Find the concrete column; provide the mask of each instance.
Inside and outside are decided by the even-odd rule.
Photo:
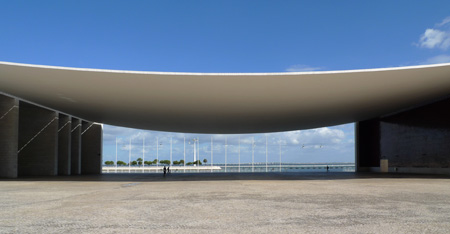
[[[70,175],[71,171],[71,118],[68,116],[63,114],[59,114],[58,133],[58,175]]]
[[[102,174],[102,125],[89,122],[83,121],[82,126],[82,137],[81,135],[82,140],[81,155],[82,155],[81,160],[81,170],[82,174]]]
[[[57,175],[57,170],[58,134],[58,115],[56,112],[46,109],[25,102],[19,101],[19,115],[18,168],[18,172],[19,176],[24,175],[28,176],[29,175]]]
[[[355,155],[356,153],[355,161],[356,171],[359,172],[370,171],[374,171],[379,170],[380,164],[380,123],[378,119],[373,119],[356,123],[355,128]]]
[[[81,174],[81,120],[76,118],[71,118],[71,170],[71,174],[73,175],[77,175]]]
[[[0,94],[0,177],[7,178],[16,178],[18,175],[18,160],[17,156],[18,140],[19,107],[19,102],[17,99],[1,95]]]

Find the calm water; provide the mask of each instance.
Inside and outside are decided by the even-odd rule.
[[[285,163],[279,164],[268,164],[266,168],[266,163],[260,164],[260,163],[252,165],[251,163],[249,164],[226,164],[214,164],[213,167],[220,167],[220,169],[213,169],[213,172],[217,173],[230,172],[236,172],[249,173],[253,172],[257,173],[266,172],[326,172],[328,166],[330,172],[354,172],[355,168],[354,163],[339,163],[321,164],[323,163],[311,164]],[[205,164],[198,167],[188,167],[191,169],[178,169],[174,166],[172,166],[172,173],[182,173],[211,172],[210,168],[210,164]],[[160,171],[156,171],[154,166],[145,166],[146,170],[142,172],[142,168],[133,165],[130,169],[127,165],[122,167],[118,167],[123,169],[121,173],[161,173]],[[116,167],[103,166],[103,173],[116,173],[114,169]],[[160,165],[161,168],[164,165]]]

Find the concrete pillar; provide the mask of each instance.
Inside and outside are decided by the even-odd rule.
[[[81,174],[81,120],[76,118],[71,118],[71,170],[71,174],[73,175],[77,175]]]
[[[82,123],[82,132],[81,136],[82,140],[81,151],[81,174],[102,174],[102,125],[84,121]]]
[[[19,102],[17,99],[1,95],[0,94],[0,177],[7,178],[16,178],[18,175],[18,160],[17,155],[18,145],[18,134],[19,112]]]
[[[71,118],[68,116],[63,114],[59,114],[58,133],[58,175],[70,175],[71,171]]]
[[[27,175],[57,175],[58,129],[58,114],[53,111],[20,101],[19,104],[19,115],[18,168],[18,176]]]
[[[375,171],[379,170],[380,164],[380,123],[378,119],[369,120],[358,122],[355,126],[355,152],[356,156],[355,161],[356,171],[359,172],[371,171]]]

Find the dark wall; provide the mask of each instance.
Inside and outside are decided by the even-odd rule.
[[[386,117],[359,122],[356,129],[357,143],[357,157],[358,167],[379,167],[380,163],[380,159],[387,159],[389,163],[389,167],[406,168],[450,168],[450,99],[441,101]]]
[[[81,120],[76,118],[71,118],[71,175],[77,175],[81,174]]]
[[[358,123],[355,130],[357,139],[356,140],[357,148],[356,152],[359,156],[356,161],[357,163],[357,167],[380,167],[380,122],[376,119],[374,120],[362,121]]]
[[[19,102],[17,99],[11,98],[0,94],[0,177],[12,178],[16,178],[18,174],[18,166],[17,168],[18,160],[17,154],[18,148],[18,130]]]
[[[102,125],[96,124],[90,122],[82,121],[82,125],[81,142],[82,140],[81,149],[81,174],[102,174]]]
[[[20,101],[19,104],[19,127],[18,148],[20,152],[18,152],[18,172],[19,176],[26,175],[57,175],[57,152],[58,126],[57,113],[37,106]]]
[[[442,101],[381,119],[381,140],[380,145],[381,157],[388,159],[390,167],[421,167],[446,168],[450,166],[450,99]]]

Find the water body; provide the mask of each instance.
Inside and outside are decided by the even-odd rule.
[[[187,166],[186,168],[175,166],[171,166],[171,173],[197,173],[195,172],[203,173],[207,172],[220,173],[240,173],[238,172],[245,173],[286,172],[326,172],[328,167],[329,172],[355,172],[355,167],[354,163],[328,163],[330,164],[322,163],[311,164],[291,163],[284,163],[280,164],[274,163],[267,164],[263,163],[256,163],[252,165],[251,163],[245,163],[243,164],[213,164],[214,169],[211,169],[211,164],[205,164],[198,166]],[[155,165],[150,166],[145,166],[143,171],[142,167],[134,166],[129,167],[125,166],[117,167],[120,169],[117,173],[162,173],[161,168],[165,165],[159,165],[159,171]],[[107,166],[103,166],[103,173],[116,173],[115,167]]]

